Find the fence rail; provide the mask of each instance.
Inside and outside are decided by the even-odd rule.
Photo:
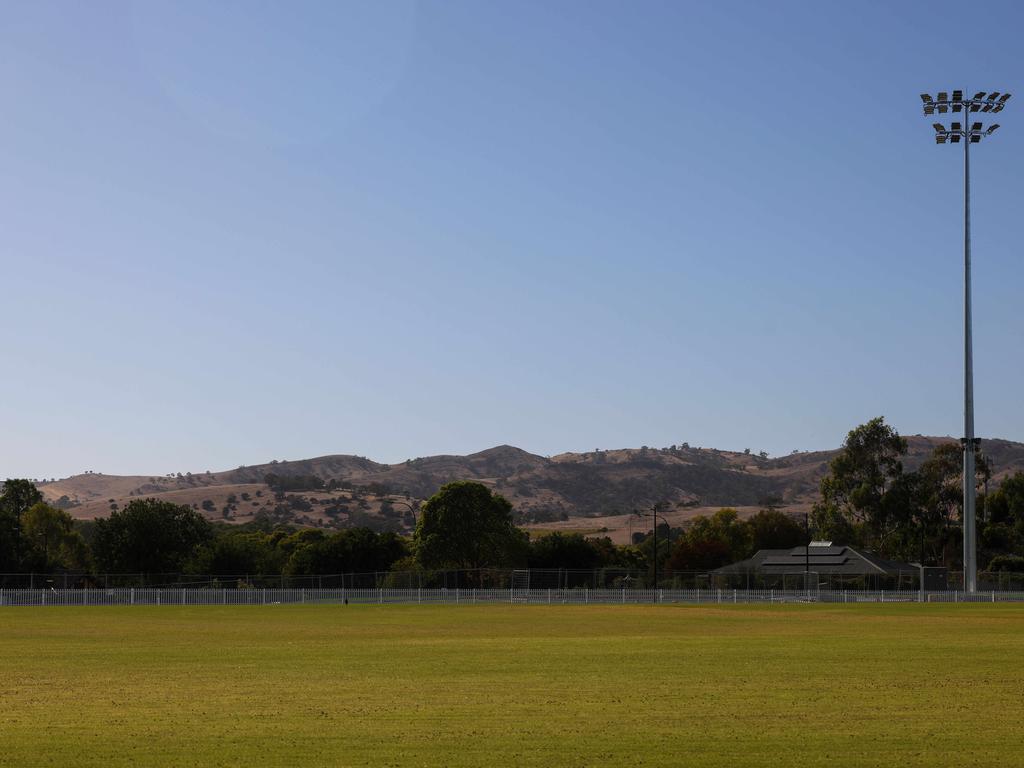
[[[837,590],[805,591],[799,590],[681,589],[416,589],[369,588],[365,589],[267,588],[244,589],[178,588],[50,589],[0,589],[0,607],[23,606],[129,606],[134,605],[177,606],[317,604],[535,604],[741,604],[801,603],[1024,602],[1024,591],[986,591],[982,592],[898,590]]]
[[[120,573],[61,572],[57,573],[0,573],[0,589],[168,589],[347,589],[504,589],[526,587],[536,590],[620,590],[663,589],[667,591],[729,589],[735,588],[746,591],[767,590],[824,590],[838,592],[845,590],[891,591],[920,589],[920,569],[887,575],[855,576],[801,571],[768,576],[754,572],[724,575],[706,572],[660,571],[657,585],[653,584],[652,574],[644,570],[607,567],[598,569],[489,569],[422,571],[376,571],[310,575],[252,574]],[[984,591],[1024,591],[1024,573],[996,572],[979,572],[978,587]],[[962,574],[938,569],[943,572],[937,578],[925,578],[924,589],[933,591],[962,590]]]

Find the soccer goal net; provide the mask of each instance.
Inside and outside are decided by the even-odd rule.
[[[514,601],[525,601],[529,598],[530,580],[530,570],[513,570],[511,577],[511,599]]]

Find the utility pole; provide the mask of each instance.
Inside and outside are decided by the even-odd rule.
[[[925,115],[965,112],[964,123],[952,122],[948,131],[942,123],[933,123],[936,144],[963,143],[964,147],[964,435],[961,439],[963,450],[963,518],[964,590],[973,593],[977,588],[975,489],[975,461],[980,439],[975,436],[974,421],[971,258],[970,235],[970,145],[979,143],[983,137],[990,136],[1000,126],[996,123],[983,130],[982,122],[967,123],[966,113],[989,112],[996,113],[1002,111],[1011,94],[978,92],[971,98],[964,98],[963,91],[954,89],[951,98],[947,92],[939,92],[935,100],[928,94],[921,94]]]

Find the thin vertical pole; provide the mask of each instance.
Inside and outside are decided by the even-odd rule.
[[[658,523],[656,511],[653,518],[654,528],[653,534],[654,556],[654,565],[653,569],[654,583],[654,588],[657,589],[658,577],[658,560],[657,523]]]
[[[965,591],[973,593],[976,589],[975,462],[974,403],[973,386],[972,302],[971,258],[970,241],[970,175],[969,154],[970,136],[969,123],[964,123],[968,128],[964,137],[964,357],[965,361],[964,398],[964,416],[963,507],[964,585]]]

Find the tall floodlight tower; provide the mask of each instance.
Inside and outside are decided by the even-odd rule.
[[[921,94],[924,114],[930,116],[936,113],[964,113],[963,122],[952,122],[948,130],[942,123],[933,123],[936,144],[963,143],[964,151],[964,435],[961,439],[963,447],[963,517],[964,585],[965,591],[974,592],[977,587],[975,485],[975,457],[981,440],[975,436],[974,427],[972,317],[971,258],[970,241],[970,180],[969,147],[993,133],[1000,125],[994,124],[983,130],[982,122],[969,122],[969,113],[1002,111],[1011,94],[978,92],[972,98],[964,98],[963,91],[954,89],[951,98],[947,92],[939,92],[934,100],[930,94]]]

